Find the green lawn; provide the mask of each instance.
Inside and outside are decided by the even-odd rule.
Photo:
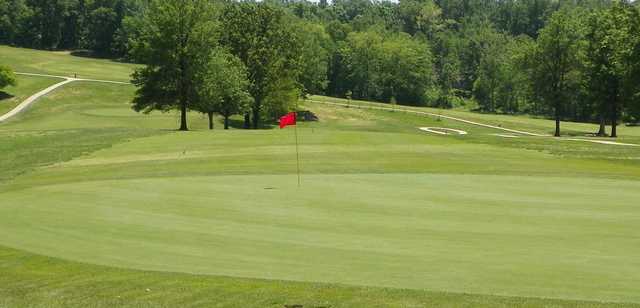
[[[0,164],[0,272],[0,307],[183,306],[281,307],[285,304],[303,304],[308,307],[547,306],[639,306],[640,281],[640,206],[640,148],[607,145],[541,137],[504,138],[493,135],[499,131],[444,119],[402,113],[338,107],[303,101],[302,106],[318,115],[319,121],[299,123],[302,187],[297,187],[293,128],[251,131],[230,129],[207,131],[205,117],[190,113],[191,132],[175,132],[178,118],[172,113],[136,114],[129,107],[133,86],[79,82],[66,85],[40,100],[29,111],[0,126],[0,152],[6,155]],[[549,120],[442,111],[517,129],[547,130]],[[439,126],[466,130],[467,136],[441,136],[417,130],[419,126]],[[625,127],[623,140],[638,141],[640,129]],[[583,124],[575,124],[576,134]]]

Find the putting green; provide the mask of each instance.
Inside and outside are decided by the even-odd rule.
[[[130,268],[276,279],[329,282],[480,293],[640,302],[637,290],[640,279],[640,240],[638,236],[640,184],[636,181],[579,178],[406,174],[303,175],[302,188],[296,188],[296,175],[257,175],[145,178],[126,180],[107,180],[45,185],[0,193],[0,244],[65,259]],[[616,192],[615,201],[609,196],[612,191]]]

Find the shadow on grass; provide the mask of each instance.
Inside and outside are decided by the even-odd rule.
[[[1,91],[0,92],[0,101],[6,100],[14,97],[15,96],[8,93]]]
[[[117,58],[111,55],[104,54],[95,52],[90,50],[75,50],[70,52],[70,55],[78,57],[94,59],[98,59],[107,60],[114,62],[121,63],[133,63],[121,58]]]
[[[245,129],[244,124],[244,119],[242,118],[230,118],[229,121],[229,128],[236,129]],[[269,122],[264,122],[259,125],[258,129],[273,129],[277,127],[277,123],[271,121]]]

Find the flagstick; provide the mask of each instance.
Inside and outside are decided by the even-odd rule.
[[[297,113],[296,116],[296,123],[294,126],[294,131],[296,142],[296,150],[297,168],[297,174],[298,188],[300,188],[300,168],[299,155],[298,144],[297,125],[298,127],[297,120]]]

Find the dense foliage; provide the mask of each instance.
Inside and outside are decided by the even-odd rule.
[[[8,67],[0,65],[0,89],[4,88],[4,87],[12,85],[16,85],[16,78],[14,72]]]
[[[553,117],[559,120],[591,121],[604,124],[615,124],[622,120],[633,122],[640,120],[640,81],[640,19],[637,6],[622,0],[400,0],[396,2],[364,0],[342,0],[313,2],[276,0],[257,2],[209,0],[216,12],[213,22],[218,24],[214,49],[220,47],[239,59],[249,81],[248,90],[253,99],[247,119],[256,128],[262,116],[271,119],[293,107],[296,97],[310,93],[443,108],[462,107],[484,112],[525,113]],[[98,54],[115,56],[132,61],[145,62],[145,17],[152,6],[148,0],[0,0],[0,43],[50,49],[89,49]]]

